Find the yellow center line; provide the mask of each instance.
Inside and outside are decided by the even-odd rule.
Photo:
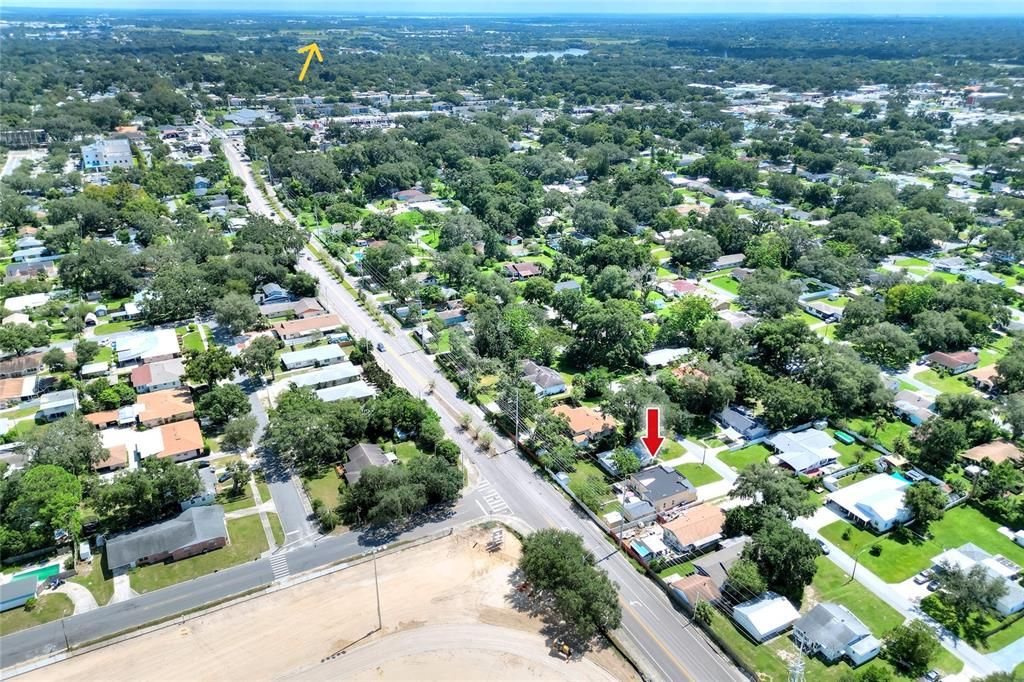
[[[650,638],[658,647],[668,657],[690,682],[694,682],[695,678],[691,676],[687,668],[676,657],[673,653],[662,644],[661,640],[644,622],[640,616],[620,594],[619,599],[623,607],[630,612],[640,627],[648,634]]]

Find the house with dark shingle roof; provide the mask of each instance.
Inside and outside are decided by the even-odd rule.
[[[105,555],[109,570],[116,571],[138,566],[183,559],[226,546],[228,537],[223,506],[193,506],[172,519],[108,539],[106,543]]]
[[[544,396],[555,395],[566,391],[566,384],[564,378],[554,369],[540,365],[530,360],[523,360],[522,377],[534,386],[534,390],[537,395]]]
[[[371,466],[384,467],[392,464],[397,460],[393,454],[384,452],[379,446],[373,444],[361,443],[354,446],[347,451],[347,460],[344,466],[346,482],[350,485],[355,485],[360,480],[362,472],[366,467]]]

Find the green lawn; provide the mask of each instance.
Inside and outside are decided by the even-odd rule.
[[[316,478],[304,479],[308,489],[309,497],[312,499],[319,498],[328,508],[334,508],[340,503],[339,485],[341,481],[333,468],[329,468],[325,473]]]
[[[260,480],[257,480],[257,486],[260,496],[261,500],[264,502],[270,501],[272,498],[268,484],[264,481]]]
[[[871,437],[890,450],[894,447],[896,440],[901,436],[909,437],[913,427],[901,421],[889,421],[875,433],[874,423],[873,419],[860,418],[846,420],[845,424],[848,429],[864,437]]]
[[[101,345],[97,354],[93,361],[96,362],[109,362],[113,361],[114,355],[113,349],[109,346]]]
[[[267,514],[268,522],[271,528],[272,534],[276,545],[280,547],[285,544],[285,535],[279,515],[277,513],[269,512]]]
[[[255,506],[255,502],[250,485],[244,485],[239,495],[233,496],[230,493],[230,484],[229,482],[227,488],[216,495],[215,502],[217,504],[223,505],[225,512],[235,511]]]
[[[259,515],[253,515],[226,521],[230,544],[220,549],[201,555],[166,564],[156,564],[132,569],[129,574],[132,588],[139,593],[144,593],[189,580],[248,561],[258,559],[261,553],[268,549],[266,538]]]
[[[14,632],[72,615],[74,607],[70,598],[65,594],[49,592],[44,594],[40,597],[31,611],[21,607],[0,613],[0,635],[7,635]]]
[[[676,467],[676,470],[683,475],[696,487],[716,482],[721,480],[721,476],[713,469],[705,464],[695,463],[685,463]]]
[[[185,334],[182,338],[182,347],[184,351],[192,350],[198,352],[202,352],[204,348],[202,337],[198,331]]]
[[[94,328],[94,335],[99,336],[108,335],[128,331],[139,325],[137,321],[118,321],[116,322],[111,322],[99,325]]]
[[[1013,341],[1012,337],[1004,336],[980,350],[979,357],[979,367],[986,367],[994,364],[1003,357],[1012,345]]]
[[[816,560],[818,568],[811,586],[814,598],[820,603],[827,602],[834,602],[842,604],[862,620],[875,636],[880,638],[895,627],[903,623],[903,617],[894,609],[877,597],[859,582],[850,580],[850,576],[826,557],[821,556]]]
[[[107,604],[113,595],[114,587],[112,576],[106,569],[103,559],[103,554],[99,551],[94,551],[91,570],[88,575],[73,577],[71,581],[85,586],[93,595],[100,606]]]
[[[960,618],[948,607],[943,603],[938,595],[931,595],[922,602],[922,610],[930,615],[961,638],[965,640],[983,654],[999,650],[1024,636],[1024,617],[1012,617],[1003,622],[974,612],[965,620]]]
[[[942,520],[932,523],[930,529],[932,539],[924,540],[911,533],[906,533],[904,537],[897,538],[895,533],[878,536],[868,531],[858,529],[844,521],[837,521],[821,529],[821,534],[838,547],[852,556],[863,548],[876,544],[882,548],[881,554],[875,557],[868,549],[859,554],[859,562],[888,583],[900,582],[931,566],[932,559],[946,549],[959,547],[964,544],[970,542],[993,554],[1001,554],[1017,564],[1024,562],[1024,548],[1019,547],[997,531],[998,525],[972,507],[963,505],[947,511]],[[850,529],[850,540],[843,540],[842,536],[845,529]]]
[[[404,465],[414,458],[422,454],[414,442],[410,441],[405,441],[394,446],[394,453]]]
[[[928,369],[913,375],[915,379],[944,393],[948,393],[952,394],[973,392],[973,389],[964,381],[957,377],[938,373],[935,369]]]
[[[686,454],[686,449],[678,442],[671,438],[667,438],[662,445],[658,454],[660,460],[667,461],[680,457]]]
[[[895,265],[899,267],[920,267],[931,268],[931,262],[916,258],[903,258],[895,261]]]
[[[718,458],[725,463],[737,470],[741,470],[754,463],[765,462],[770,454],[771,454],[767,447],[762,444],[756,444],[737,450],[725,451],[718,454]]]
[[[740,283],[729,275],[720,276],[722,275],[709,279],[709,283],[718,288],[726,291],[735,295],[738,294]]]

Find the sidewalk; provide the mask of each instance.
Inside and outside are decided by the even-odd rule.
[[[718,459],[717,454],[728,448],[723,447],[719,448],[708,448],[706,458],[704,458],[704,448],[701,446],[689,440],[683,439],[682,444],[688,452],[696,457],[696,461],[700,462],[703,457],[705,463],[724,479],[730,482],[734,482],[738,478],[738,473],[725,463]]]

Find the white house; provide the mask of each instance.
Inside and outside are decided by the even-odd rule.
[[[1004,617],[1017,613],[1024,610],[1024,590],[1018,582],[1021,571],[1020,566],[1001,555],[992,555],[972,543],[967,543],[957,548],[947,550],[933,558],[933,563],[939,571],[954,567],[967,571],[980,564],[992,578],[1004,581],[1007,591],[996,603],[996,610]]]
[[[181,351],[176,331],[172,329],[157,329],[146,332],[139,332],[117,339],[114,344],[117,357],[117,364],[122,367],[130,365],[150,363],[180,357]]]
[[[733,620],[741,627],[757,642],[763,642],[786,630],[796,621],[800,618],[800,614],[787,599],[773,592],[766,592],[756,598],[736,606],[733,611]]]
[[[844,606],[830,603],[823,603],[817,605],[793,624],[793,637],[800,648],[809,655],[820,653],[828,662],[834,662],[846,655],[855,665],[859,665],[877,656],[880,651],[880,642],[861,621]]]
[[[765,441],[776,450],[778,460],[796,473],[801,473],[805,474],[819,470],[823,467],[836,462],[840,454],[832,447],[837,443],[828,433],[815,428],[811,428],[798,432],[781,432],[769,438]]]
[[[857,524],[871,526],[876,532],[885,532],[897,525],[910,521],[912,517],[911,510],[904,504],[904,493],[911,483],[901,476],[893,474],[879,474],[829,494],[827,500]]]

